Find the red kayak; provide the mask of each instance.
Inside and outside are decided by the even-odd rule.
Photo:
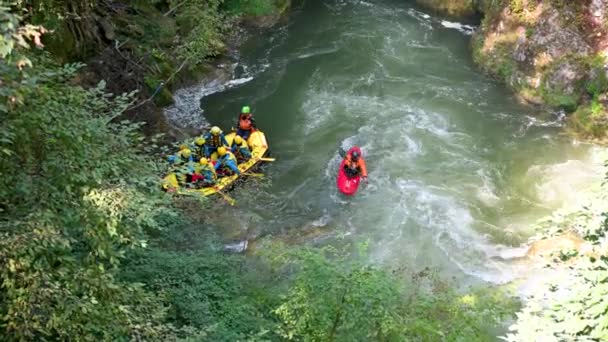
[[[355,194],[359,186],[361,177],[358,175],[354,177],[348,177],[344,170],[345,158],[343,158],[338,171],[337,180],[336,184],[339,190],[344,194],[350,196]],[[359,152],[361,154],[360,148],[355,146],[348,151],[347,154],[348,155],[355,151]]]

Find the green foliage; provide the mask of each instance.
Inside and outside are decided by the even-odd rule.
[[[517,320],[510,328],[511,332],[504,338],[508,341],[605,341],[608,337],[608,303],[606,299],[608,295],[608,261],[606,253],[607,242],[605,238],[608,227],[608,204],[601,192],[591,198],[585,206],[579,210],[557,212],[539,224],[540,236],[555,236],[569,232],[580,236],[596,248],[592,253],[571,249],[560,252],[557,258],[547,265],[551,273],[550,279],[537,282],[533,296],[525,302],[524,306],[517,316]]]
[[[0,75],[2,75],[0,82],[0,113],[6,113],[11,108],[22,103],[28,88],[21,85],[22,80],[21,75],[24,68],[33,66],[30,60],[23,52],[29,48],[29,41],[32,39],[37,46],[41,46],[40,37],[46,30],[40,26],[24,25],[19,25],[22,18],[14,13],[10,13],[10,8],[3,6],[0,2]]]
[[[513,74],[516,69],[515,61],[511,57],[511,53],[513,46],[513,42],[502,41],[496,43],[491,51],[483,51],[484,43],[484,39],[483,35],[477,35],[472,39],[473,57],[475,62],[483,67],[487,71],[510,84]]]
[[[595,98],[604,93],[608,91],[608,78],[606,75],[604,68],[605,59],[602,55],[597,55],[587,60],[587,64],[590,71],[589,73],[591,77],[586,84],[586,90],[591,96]]]
[[[440,0],[417,0],[416,2],[421,5],[429,8],[433,10],[440,11],[452,16],[467,16],[475,14],[478,5],[478,1],[474,0],[454,0],[450,1]]]
[[[513,0],[509,1],[509,7],[512,13],[513,13],[518,16],[523,14],[523,13],[526,8],[526,4],[523,2],[526,0]]]
[[[300,335],[305,341],[346,341],[379,339],[402,336],[401,318],[398,313],[400,298],[399,287],[386,273],[369,267],[360,267],[345,270],[340,263],[332,263],[322,255],[307,250],[297,254],[301,267],[294,284],[286,297],[286,301],[274,311],[284,324],[281,335],[289,340]]]
[[[112,97],[104,91],[104,83],[88,90],[68,84],[79,65],[55,66],[42,55],[32,59],[35,63],[32,69],[10,69],[6,61],[16,55],[15,50],[8,50],[7,59],[0,60],[0,65],[9,72],[3,75],[9,89],[3,89],[2,99],[11,105],[3,107],[3,119],[0,125],[0,263],[9,266],[1,269],[0,318],[6,336],[13,340],[66,340],[77,336],[82,340],[114,340],[137,335],[147,338],[169,336],[172,328],[159,322],[164,313],[158,299],[143,292],[138,286],[119,282],[113,277],[125,251],[146,245],[144,230],[160,228],[156,215],[171,215],[162,209],[163,198],[156,192],[155,165],[145,156],[147,144],[138,132],[140,126],[126,122],[114,122],[131,100],[129,95]],[[19,101],[13,101],[10,94],[19,94]]]
[[[224,33],[229,27],[229,22],[220,14],[219,10],[220,0],[189,0],[179,6],[181,7],[176,11],[176,20],[183,27],[192,27],[182,40],[181,44],[177,50],[178,55],[183,59],[189,60],[195,64],[202,62],[208,57],[216,56],[224,51],[225,47],[223,41]],[[174,6],[181,2],[176,0],[171,2],[175,2]]]
[[[280,1],[272,0],[225,0],[225,7],[229,13],[238,15],[242,15],[261,16],[274,14],[280,7]]]
[[[579,106],[577,110],[572,114],[568,122],[569,125],[574,134],[585,137],[592,138],[601,138],[605,137],[606,131],[608,124],[605,119],[605,114],[604,105],[595,98],[590,104]]]
[[[535,29],[530,27],[526,28],[526,38],[528,38],[532,37],[535,31]]]
[[[565,111],[570,113],[576,110],[578,106],[579,100],[578,95],[569,94],[544,92],[540,91],[546,103],[551,106],[564,109]]]
[[[591,106],[591,116],[594,118],[599,118],[604,115],[605,112],[603,104],[596,98],[595,97],[592,101]]]
[[[40,26],[28,25],[20,25],[21,17],[15,14],[10,12],[10,8],[0,4],[0,58],[9,60],[10,61],[16,59],[24,59],[27,65],[31,66],[31,62],[27,62],[27,58],[15,50],[18,48],[29,49],[28,40],[33,40],[37,46],[41,46],[40,37],[46,31]],[[26,66],[24,64],[19,67]]]
[[[149,291],[160,294],[166,300],[169,322],[182,330],[181,338],[192,337],[190,331],[198,331],[199,340],[220,341],[270,341],[287,340],[310,341],[365,341],[369,340],[398,341],[410,340],[427,341],[445,340],[484,341],[492,339],[492,328],[516,309],[513,302],[498,290],[475,291],[466,295],[458,294],[427,270],[402,278],[395,273],[353,261],[353,256],[335,252],[331,249],[287,249],[282,246],[265,250],[262,259],[218,253],[213,237],[196,227],[186,228],[178,221],[170,234],[161,234],[158,246],[131,254],[121,274],[125,282],[142,281]]]
[[[440,281],[427,270],[402,279],[382,269],[352,261],[352,256],[341,256],[330,250],[305,250],[280,254],[279,264],[290,270],[296,269],[295,278],[281,304],[273,311],[282,322],[281,335],[288,339],[308,341],[366,341],[370,340],[393,341],[415,340],[428,341],[444,340],[485,341],[493,337],[489,330],[515,310],[514,303],[500,291],[488,292],[477,292],[462,296],[454,292],[447,283]]]
[[[245,276],[251,272],[247,270],[247,262],[244,257],[224,255],[213,249],[206,249],[190,252],[174,252],[153,248],[148,251],[138,253],[130,258],[123,272],[124,279],[131,282],[143,282],[152,292],[165,294],[168,305],[167,319],[177,327],[194,327],[205,334],[206,340],[213,341],[234,341],[251,339],[263,332],[273,330],[275,323],[269,315],[270,310],[263,305],[263,301],[256,294],[255,285]]]
[[[514,332],[507,335],[506,341],[562,340],[567,341],[605,341],[608,337],[608,304],[605,299],[608,295],[607,270],[608,264],[604,258],[600,260],[585,260],[577,262],[573,270],[562,275],[560,283],[541,284],[547,295],[547,299],[543,300],[541,296],[531,299],[517,316],[519,320],[509,329]]]

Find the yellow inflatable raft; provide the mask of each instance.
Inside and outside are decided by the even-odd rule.
[[[252,169],[261,162],[268,150],[268,144],[264,133],[259,130],[255,130],[249,137],[247,141],[252,155],[252,157],[248,160],[239,164],[238,167],[241,173],[246,173]],[[199,189],[184,189],[180,191],[188,192],[198,192],[206,196],[214,195],[233,184],[239,177],[239,176],[235,174],[230,176],[219,177],[216,184],[211,187],[206,187]],[[225,137],[229,145],[231,145],[236,134],[234,131],[225,135]]]

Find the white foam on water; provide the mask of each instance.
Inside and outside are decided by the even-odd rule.
[[[223,86],[220,80],[214,80],[189,87],[177,90],[174,94],[174,104],[168,107],[164,111],[166,116],[175,126],[182,127],[204,128],[208,126],[208,121],[204,118],[202,109],[200,107],[200,100],[204,97],[222,90]]]
[[[441,25],[447,28],[454,29],[455,29],[467,35],[472,35],[475,31],[475,27],[473,26],[468,25],[455,22],[445,21],[447,20],[441,20]]]
[[[432,27],[431,16],[423,12],[411,8],[407,10],[407,14],[411,17],[417,20],[420,24],[422,26],[430,30],[432,29]]]
[[[400,226],[405,229],[407,220],[412,221],[417,226],[434,236],[434,243],[443,252],[447,258],[463,272],[488,281],[503,282],[513,279],[515,273],[514,268],[503,262],[491,259],[496,256],[509,257],[520,255],[520,251],[515,252],[505,247],[500,251],[472,228],[475,221],[468,209],[460,204],[461,200],[451,195],[439,192],[419,181],[400,179],[395,182],[393,187],[399,190],[394,193],[399,195],[397,210],[387,222],[387,226]],[[387,231],[385,243],[397,245],[413,244],[402,240],[396,241],[404,232]],[[392,258],[394,253],[399,250],[386,250],[384,243],[375,256],[377,258]],[[392,196],[384,195],[387,199]],[[400,218],[395,221],[394,217]]]
[[[587,160],[568,160],[564,162],[547,165],[534,165],[528,169],[526,176],[533,184],[536,197],[543,205],[555,209],[567,206],[577,206],[586,201],[593,189],[598,187],[602,179],[604,171],[602,164],[593,160],[593,155]]]
[[[198,129],[208,127],[209,123],[204,116],[204,110],[200,106],[201,99],[212,94],[228,90],[246,83],[254,79],[253,75],[248,77],[234,78],[224,82],[220,79],[214,79],[210,81],[205,81],[190,87],[179,89],[173,93],[174,104],[168,107],[164,110],[166,116],[170,121],[174,125],[182,128],[189,127]],[[234,76],[234,70],[239,64],[235,63],[230,66],[230,72]]]
[[[312,221],[311,224],[314,227],[324,227],[330,222],[331,218],[331,216],[325,208],[323,215],[317,219]]]
[[[245,78],[240,78],[231,80],[225,84],[226,89],[227,88],[231,88],[245,83],[249,82],[255,78],[253,77],[243,77]]]
[[[496,189],[491,178],[488,174],[488,170],[479,168],[476,173],[482,181],[482,185],[478,187],[477,192],[477,196],[479,200],[483,202],[487,206],[494,206],[501,200],[495,193]]]
[[[388,95],[380,97],[358,92],[357,86],[372,86],[381,79],[377,76],[387,73],[382,61],[375,60],[379,72],[369,72],[354,79],[346,80],[335,77],[327,79],[318,70],[311,78],[301,109],[305,117],[304,130],[312,139],[321,128],[346,122],[361,122],[355,134],[341,141],[342,148],[346,150],[356,144],[363,147],[370,175],[370,184],[354,198],[343,197],[331,184],[330,199],[339,206],[356,207],[359,213],[353,215],[348,208],[344,214],[361,218],[348,222],[349,231],[374,235],[373,259],[380,260],[404,259],[423,256],[424,251],[416,250],[416,241],[404,241],[413,227],[426,231],[430,237],[416,236],[436,246],[452,264],[465,273],[485,280],[499,283],[514,279],[520,272],[518,265],[511,265],[509,260],[521,256],[522,249],[496,245],[474,227],[480,224],[471,212],[473,205],[465,192],[467,188],[485,206],[496,206],[499,202],[489,163],[481,160],[473,137],[452,124],[446,118],[446,114],[418,108],[403,101],[401,97]],[[435,167],[448,172],[448,176],[458,177],[450,188],[440,187],[419,180],[396,178],[416,170],[417,159],[427,155],[438,155],[442,157]],[[324,173],[327,180],[333,181],[341,158],[336,153],[327,162]],[[446,85],[435,88],[442,95],[465,101],[464,95]],[[438,82],[450,81],[438,77]],[[375,213],[376,221],[368,213]],[[380,137],[376,132],[384,132]],[[412,246],[404,251],[404,246]],[[404,258],[403,253],[411,254]]]
[[[383,106],[378,100],[371,96],[350,94],[340,90],[329,80],[324,88],[319,90],[309,90],[306,96],[307,100],[302,103],[301,111],[305,114],[307,118],[304,129],[307,134],[311,134],[315,130],[322,126],[329,125],[331,121],[337,120],[341,118],[352,120],[356,120],[365,119],[366,115],[371,112],[379,112]]]
[[[367,7],[374,7],[375,5],[371,3],[363,1],[359,1],[356,3],[363,5]]]
[[[316,56],[323,55],[331,54],[335,53],[339,51],[339,48],[335,47],[331,47],[333,48],[324,48],[318,49],[308,52],[302,53],[297,56],[298,59],[304,59]]]

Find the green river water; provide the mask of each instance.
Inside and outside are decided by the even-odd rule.
[[[249,181],[231,193],[239,201],[235,209],[218,202],[218,227],[237,232],[241,238],[313,232],[297,243],[341,244],[345,241],[369,241],[369,256],[373,261],[392,266],[436,267],[445,275],[471,280],[484,280],[500,283],[517,277],[522,266],[514,261],[526,251],[521,246],[532,233],[532,223],[562,206],[582,203],[583,190],[600,177],[602,170],[597,150],[563,137],[558,113],[545,113],[519,104],[510,91],[475,68],[469,47],[472,28],[425,12],[406,0],[328,0],[297,2],[287,20],[266,33],[254,34],[243,46],[237,59],[234,79],[226,86],[210,83],[177,92],[178,106],[167,111],[172,121],[201,123],[199,104],[206,120],[227,130],[233,125],[241,105],[250,104],[259,127],[266,132],[276,161],[266,168],[268,182]],[[368,165],[370,183],[361,187],[356,197],[347,198],[337,194],[335,176],[339,162],[338,147],[348,148],[354,144],[361,146]]]

